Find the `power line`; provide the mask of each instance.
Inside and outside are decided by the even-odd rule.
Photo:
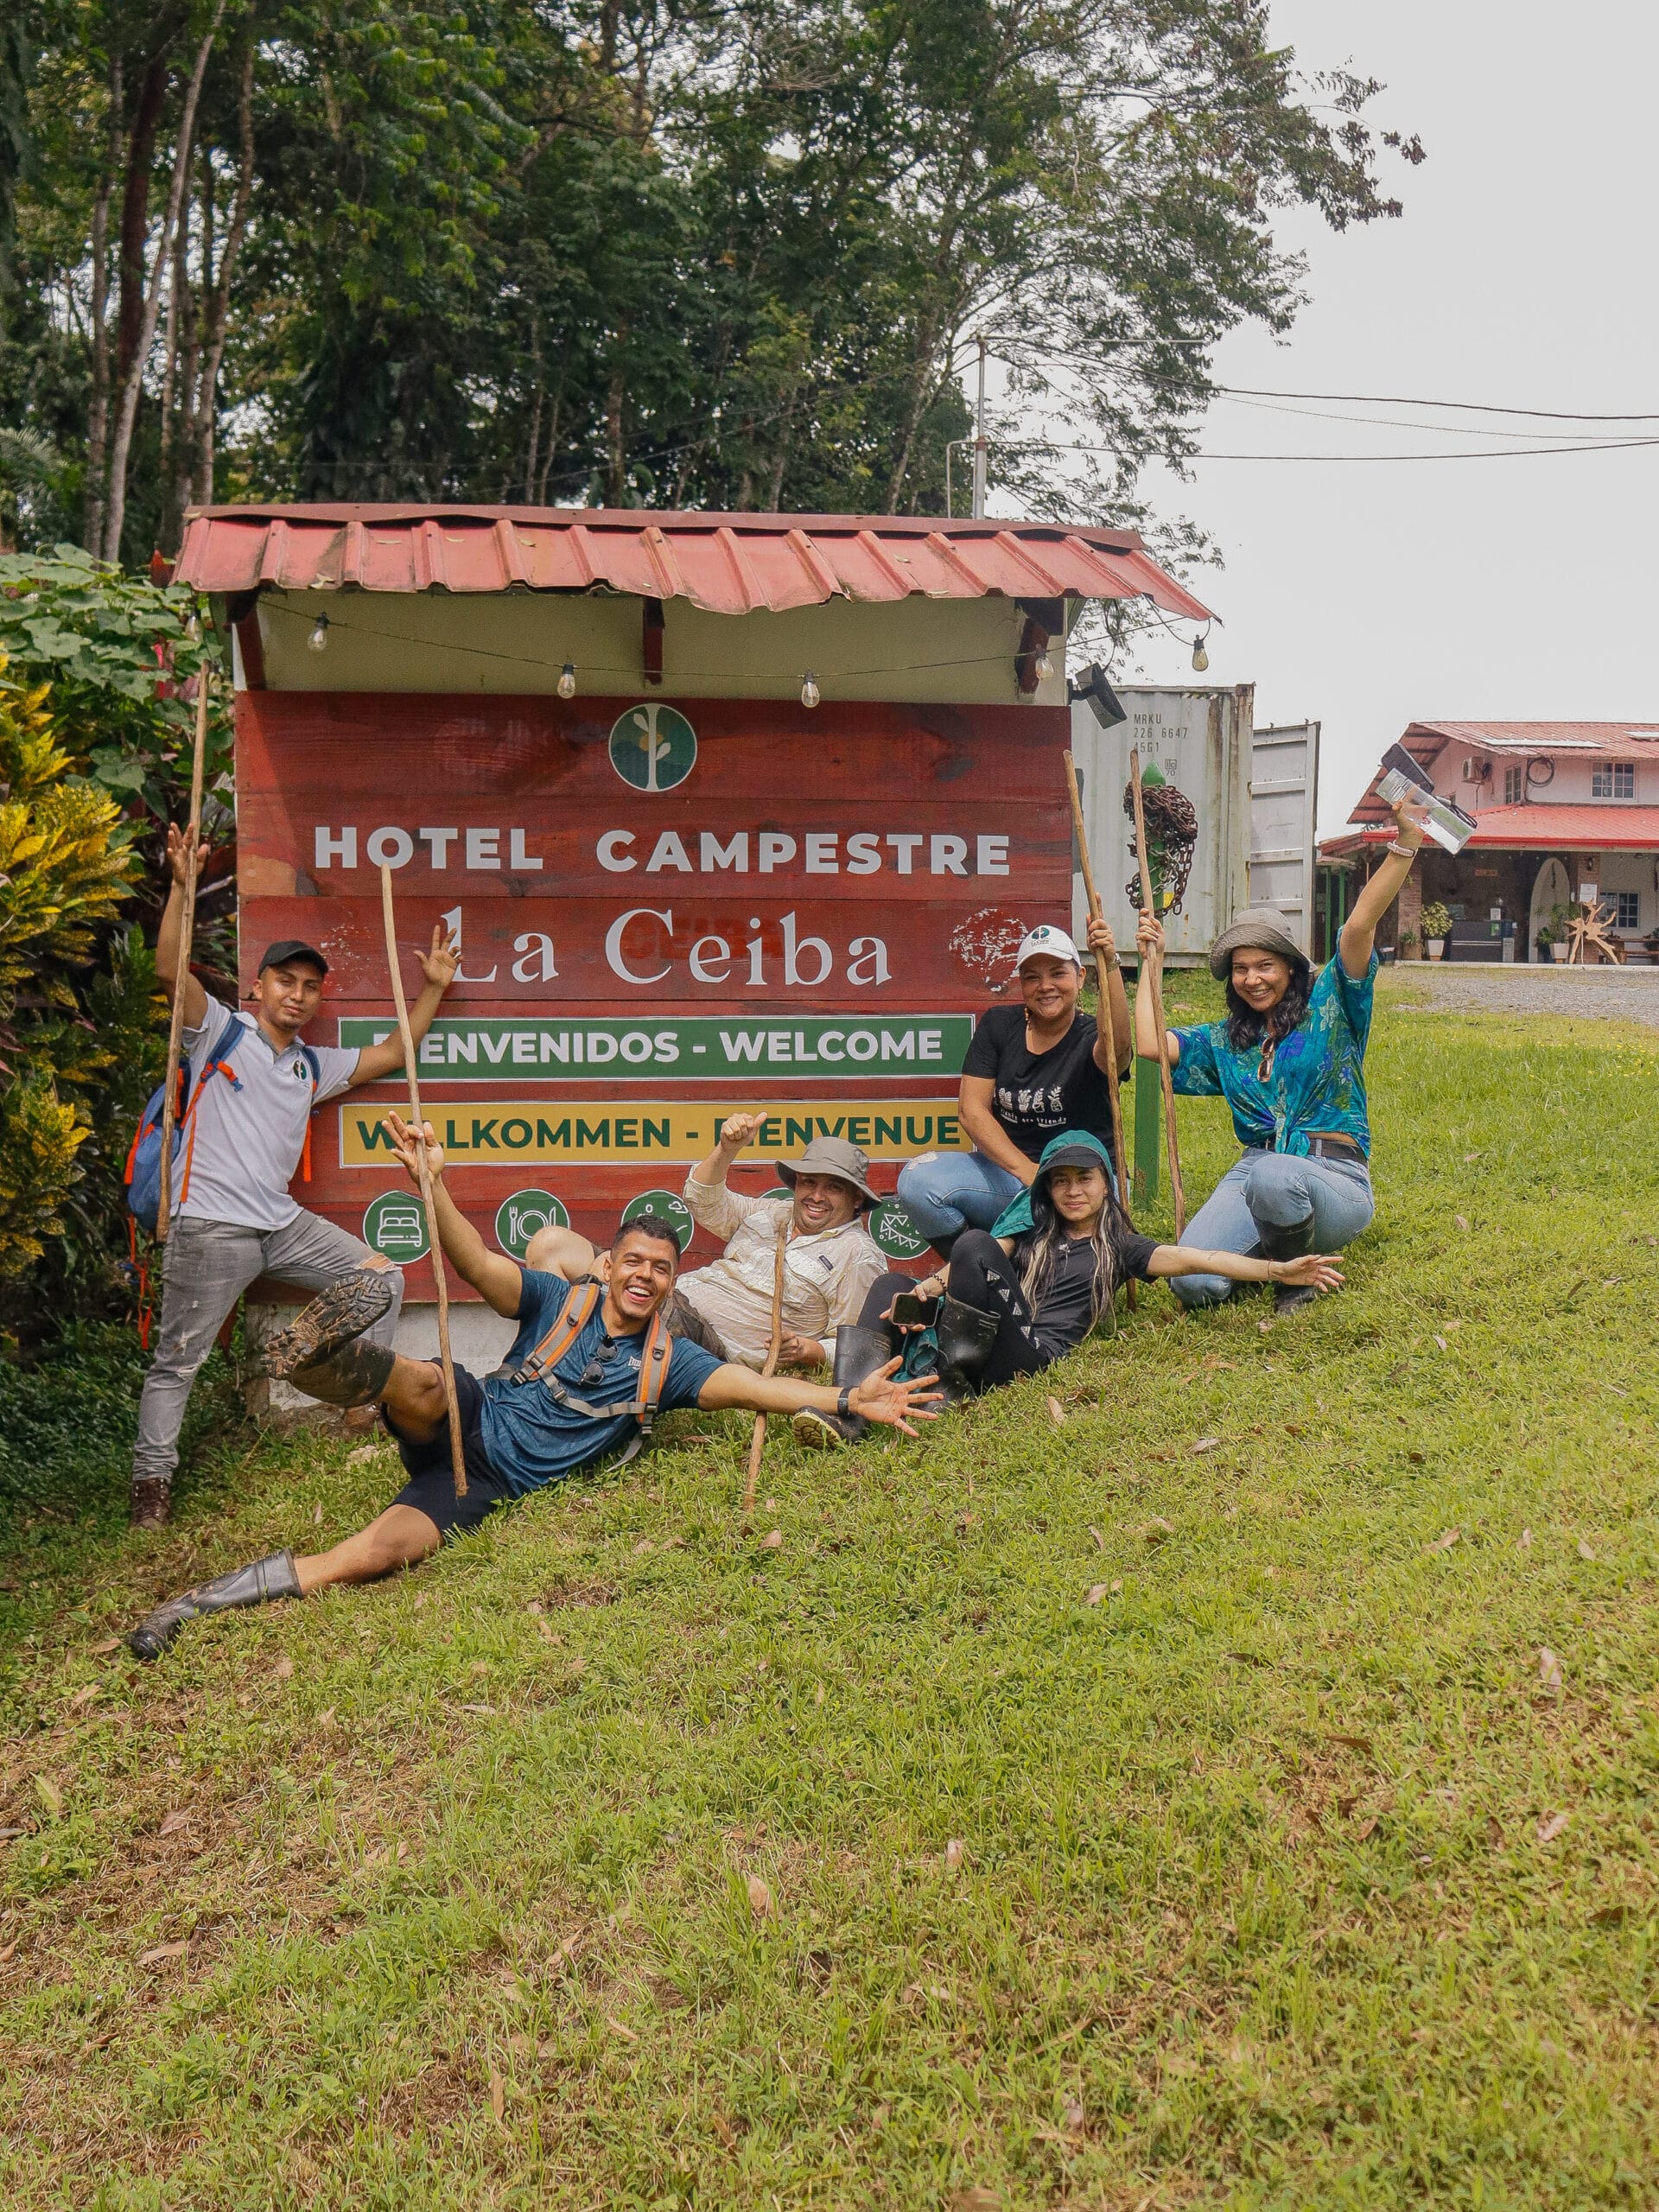
[[[1252,398],[1294,399],[1356,404],[1408,404],[1461,411],[1506,415],[1565,422],[1659,423],[1659,413],[1603,414],[1577,410],[1552,410],[1398,395],[1343,394],[1286,391],[1215,385],[1216,392]]]
[[[1305,453],[1224,453],[1196,452],[1183,457],[1187,462],[1221,461],[1359,464],[1503,459],[1633,450],[1659,446],[1659,436],[1632,438],[1610,438],[1582,443],[1402,454]],[[1119,449],[1112,446],[1077,442],[1024,442],[1015,444],[992,440],[1006,452],[1043,453],[1075,452],[1113,454]]]

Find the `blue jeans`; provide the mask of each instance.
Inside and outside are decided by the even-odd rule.
[[[1245,1255],[1260,1243],[1262,1229],[1293,1228],[1313,1217],[1314,1249],[1325,1255],[1343,1249],[1370,1225],[1375,1209],[1369,1173],[1363,1164],[1250,1150],[1224,1175],[1210,1198],[1187,1225],[1181,1245]],[[1171,1278],[1170,1287],[1183,1305],[1190,1307],[1220,1302],[1238,1290],[1252,1287],[1218,1275],[1198,1274]]]
[[[1017,1176],[975,1151],[926,1154],[904,1166],[898,1179],[896,1196],[918,1233],[931,1243],[954,1237],[969,1227],[988,1230],[1001,1213],[1025,1186]]]

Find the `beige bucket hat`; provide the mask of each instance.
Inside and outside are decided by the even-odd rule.
[[[782,1181],[792,1187],[799,1173],[829,1175],[851,1184],[868,1206],[880,1203],[879,1196],[868,1185],[869,1158],[862,1149],[844,1138],[824,1135],[811,1140],[797,1164],[779,1163],[777,1171]]]
[[[1293,963],[1306,961],[1306,956],[1295,941],[1288,918],[1281,911],[1265,906],[1245,909],[1217,939],[1209,954],[1209,969],[1215,978],[1224,982],[1230,978],[1231,957],[1236,950],[1243,949],[1265,950]]]

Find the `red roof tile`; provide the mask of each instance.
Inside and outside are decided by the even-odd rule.
[[[483,593],[518,590],[582,592],[597,588],[658,599],[683,598],[707,611],[730,613],[789,609],[842,596],[859,601],[897,601],[908,596],[1118,599],[1145,596],[1166,612],[1204,621],[1209,611],[1153,562],[1135,532],[1004,520],[952,521],[918,518],[377,505],[249,505],[194,510],[188,515],[175,579],[209,593],[232,594],[256,589]]]
[[[1659,851],[1659,806],[1642,806],[1611,802],[1573,804],[1529,803],[1483,810],[1465,849],[1568,849],[1582,851],[1637,849]],[[1321,841],[1320,851],[1334,857],[1367,847],[1386,844],[1395,834],[1391,817],[1383,823]]]

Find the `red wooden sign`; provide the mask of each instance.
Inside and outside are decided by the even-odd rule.
[[[904,1158],[960,1143],[954,1101],[971,1017],[1009,988],[1013,950],[1027,927],[1069,917],[1071,853],[1060,755],[1068,736],[1065,709],[693,701],[685,702],[243,692],[238,698],[238,855],[244,983],[266,943],[294,936],[318,944],[331,967],[314,1042],[364,1044],[392,1024],[379,906],[379,864],[392,865],[410,996],[420,988],[415,953],[441,918],[461,937],[462,972],[422,1054],[423,1101],[452,1153],[451,1191],[490,1241],[512,1249],[550,1214],[606,1243],[623,1205],[648,1192],[674,1194],[733,1110],[770,1109],[754,1163],[788,1160],[826,1129],[850,1135],[872,1154],[877,1186],[889,1188]],[[381,1116],[405,1096],[401,1078],[360,1090],[319,1114],[304,1203],[362,1234],[409,1265],[411,1298],[432,1295],[403,1179],[388,1166]]]

